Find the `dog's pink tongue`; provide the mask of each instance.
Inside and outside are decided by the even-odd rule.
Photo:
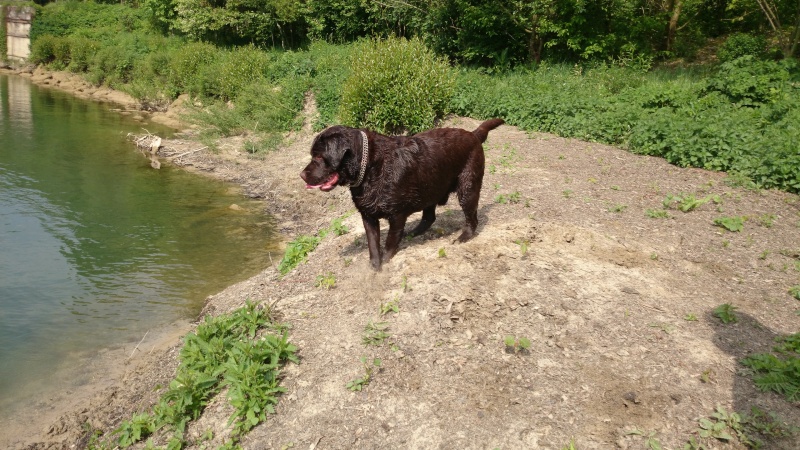
[[[319,187],[322,191],[329,191],[333,189],[338,181],[339,175],[338,177],[338,173],[334,172],[328,180],[323,184]]]
[[[333,173],[329,179],[325,182],[321,184],[315,185],[306,184],[306,189],[314,189],[318,188],[324,191],[329,191],[333,189],[338,181],[338,173]]]

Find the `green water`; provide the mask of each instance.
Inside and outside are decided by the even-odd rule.
[[[261,205],[244,200],[232,186],[164,165],[156,171],[126,138],[127,132],[167,132],[152,124],[142,124],[111,111],[109,106],[75,99],[63,93],[33,86],[24,78],[0,75],[0,416],[13,410],[26,395],[58,384],[61,368],[80,363],[94,352],[139,340],[145,333],[176,321],[195,318],[207,296],[259,272],[269,263],[268,251],[274,251],[273,228]],[[229,208],[237,203],[243,210]]]

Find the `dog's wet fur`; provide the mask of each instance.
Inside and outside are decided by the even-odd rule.
[[[366,232],[371,265],[377,270],[394,256],[404,235],[404,226],[409,215],[422,210],[422,220],[410,234],[420,235],[429,229],[434,222],[436,205],[445,205],[451,193],[455,192],[465,216],[465,224],[457,241],[466,242],[475,235],[478,222],[477,209],[484,173],[485,159],[482,145],[490,131],[504,123],[502,119],[492,119],[484,122],[474,131],[452,128],[437,128],[409,136],[386,136],[364,129],[335,126],[326,129],[315,138],[311,150],[311,161],[300,174],[308,189],[317,188],[327,192],[338,186],[349,186],[357,182],[362,160],[362,130],[366,133],[368,141],[368,160],[362,184],[350,188],[353,201],[361,215]],[[381,248],[379,218],[389,220],[389,229],[384,252]]]

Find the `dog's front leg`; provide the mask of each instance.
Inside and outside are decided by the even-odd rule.
[[[404,233],[404,227],[408,216],[402,215],[397,216],[393,216],[389,218],[389,229],[385,245],[386,249],[381,262],[387,262],[397,253],[400,241],[402,240]]]
[[[362,219],[365,230],[368,247],[369,250],[370,262],[373,268],[378,271],[381,269],[382,252],[380,244],[380,226],[378,218],[369,217],[363,214],[362,215]]]

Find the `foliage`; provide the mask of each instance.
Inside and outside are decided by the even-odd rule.
[[[790,402],[800,401],[800,332],[795,334],[777,338],[778,345],[773,350],[781,356],[769,353],[750,355],[742,361],[743,364],[753,370],[753,378],[757,387],[764,391],[772,391],[782,395]]]
[[[788,291],[788,292],[791,296],[797,300],[800,300],[800,285],[796,285],[791,287]]]
[[[737,307],[727,303],[720,305],[713,310],[713,314],[721,320],[725,324],[733,323],[738,322],[738,317],[734,314]]]
[[[757,58],[763,57],[767,44],[766,39],[762,36],[758,36],[745,33],[734,33],[727,38],[717,51],[718,59],[722,62],[729,62],[744,56],[751,56]]]
[[[509,335],[504,338],[504,344],[507,352],[509,353],[518,354],[523,353],[529,350],[531,346],[531,343],[529,339],[525,337],[520,337],[518,338],[512,335]]]
[[[265,420],[267,413],[274,413],[273,405],[277,403],[279,394],[285,391],[279,384],[280,367],[288,361],[297,362],[296,347],[288,342],[285,332],[280,335],[272,333],[260,334],[267,330],[280,330],[272,321],[267,310],[260,309],[253,303],[248,302],[245,306],[227,315],[213,317],[207,316],[194,332],[187,335],[180,353],[180,363],[176,375],[150,413],[140,413],[125,421],[115,430],[116,444],[124,449],[162,429],[171,430],[174,434],[170,442],[170,448],[182,448],[184,444],[183,438],[188,422],[197,419],[211,398],[227,386],[229,403],[234,407],[234,413],[230,419],[234,432],[234,442],[254,426]]]
[[[387,332],[389,326],[388,322],[374,322],[370,321],[365,328],[362,338],[362,343],[366,346],[372,345],[373,346],[381,346],[390,336]]]
[[[362,356],[360,360],[362,364],[364,371],[362,376],[350,381],[346,385],[347,389],[354,391],[361,391],[371,382],[374,372],[380,369],[382,362],[379,358],[375,358],[369,363],[367,358]]]
[[[661,71],[646,74],[612,65],[577,67],[542,65],[534,71],[518,70],[501,75],[490,76],[474,70],[460,70],[450,108],[456,114],[478,118],[502,117],[509,124],[529,130],[622,146],[636,153],[659,156],[676,165],[734,172],[749,179],[758,188],[777,188],[800,193],[800,155],[795,150],[800,138],[800,76],[800,67],[793,61],[757,61],[748,56],[722,65],[712,73],[685,70]]]
[[[334,288],[336,283],[336,279],[332,272],[328,272],[328,273],[321,275],[316,276],[315,286],[328,290]]]
[[[308,254],[315,249],[321,240],[321,238],[317,236],[313,236],[301,235],[289,243],[286,248],[284,255],[278,266],[279,271],[283,276],[289,272],[302,262],[306,260]]]
[[[414,133],[433,127],[436,120],[444,116],[452,91],[452,77],[447,62],[437,57],[419,40],[390,38],[382,41],[366,41],[354,53],[351,63],[352,71],[342,87],[342,99],[339,115],[343,124],[358,127],[366,127],[385,133]]]
[[[734,232],[738,232],[742,231],[745,217],[739,216],[733,217],[720,217],[714,219],[714,225],[721,227],[729,231]]]

